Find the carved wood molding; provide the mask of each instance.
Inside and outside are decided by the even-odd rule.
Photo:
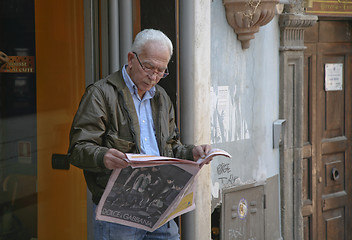
[[[229,24],[234,30],[237,35],[238,40],[240,40],[242,45],[242,49],[247,49],[250,45],[249,41],[255,38],[254,34],[259,31],[259,27],[265,25],[271,21],[275,15],[276,11],[275,7],[279,0],[223,0],[226,12],[226,17]]]

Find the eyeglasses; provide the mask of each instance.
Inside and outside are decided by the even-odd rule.
[[[157,76],[161,78],[164,78],[168,76],[169,75],[168,68],[167,68],[163,71],[158,71],[154,69],[150,68],[147,67],[142,64],[138,57],[138,54],[135,52],[132,53],[136,56],[136,57],[142,69],[147,73],[149,77],[153,76],[153,75],[155,72]]]

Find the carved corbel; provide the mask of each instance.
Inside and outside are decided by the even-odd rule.
[[[234,30],[237,35],[237,39],[241,41],[242,49],[247,49],[250,45],[249,41],[255,38],[254,34],[259,31],[259,27],[265,25],[271,21],[275,15],[276,11],[276,5],[280,0],[224,0],[223,2],[225,7],[226,13],[226,17],[229,24]]]
[[[314,15],[310,15],[296,14],[285,13],[280,15],[279,19],[280,31],[281,29],[280,38],[280,50],[284,51],[291,50],[305,50],[304,41],[304,33],[305,29],[313,26],[317,21],[318,17]]]

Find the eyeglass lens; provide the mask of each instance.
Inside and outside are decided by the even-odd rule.
[[[139,58],[137,53],[135,52],[133,52],[135,55],[141,67],[147,74],[151,76],[155,73],[156,73],[158,77],[159,75],[159,77],[164,78],[169,75],[168,68],[167,68],[163,71],[155,71],[154,69],[150,69],[150,68],[144,66],[141,62]]]

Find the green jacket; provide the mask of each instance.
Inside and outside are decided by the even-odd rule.
[[[103,162],[103,157],[110,147],[125,153],[140,153],[140,132],[139,123],[133,100],[130,92],[123,79],[121,70],[120,70],[93,84],[88,86],[82,98],[78,109],[73,121],[70,133],[70,143],[68,153],[70,163],[82,169],[83,169],[87,185],[93,196],[93,203],[98,204],[108,181],[112,171],[106,168]],[[181,145],[176,129],[174,110],[170,99],[164,89],[156,84],[156,91],[155,95],[151,100],[152,111],[158,146],[161,155],[166,156],[193,160],[192,150],[195,145]]]

